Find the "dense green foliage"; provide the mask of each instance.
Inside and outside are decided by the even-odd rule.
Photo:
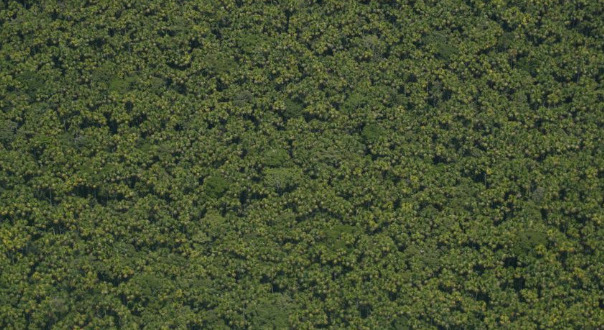
[[[209,328],[213,329],[316,328],[511,328],[596,328],[604,324],[604,209],[604,88],[604,27],[601,1],[518,1],[446,0],[388,1],[286,0],[282,1],[204,0],[192,1],[4,0],[0,6],[0,328]]]

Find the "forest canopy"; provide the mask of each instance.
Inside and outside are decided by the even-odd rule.
[[[101,0],[3,0],[0,6],[0,329],[190,328],[195,329],[485,329],[596,329],[604,325],[604,133],[604,31],[602,2],[594,0],[562,1],[453,0],[381,1],[299,0],[270,1],[198,0],[105,1]]]

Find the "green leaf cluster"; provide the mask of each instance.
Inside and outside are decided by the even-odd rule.
[[[600,329],[604,323],[604,244],[603,44],[602,3],[597,1],[338,1],[334,0],[240,1],[129,0],[125,1],[28,1],[0,0],[0,329],[567,329]]]

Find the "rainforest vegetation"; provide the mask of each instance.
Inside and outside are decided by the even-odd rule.
[[[0,329],[289,329],[599,329],[604,323],[604,88],[604,4],[598,0],[407,0],[403,1],[281,0],[2,0],[0,10]]]

